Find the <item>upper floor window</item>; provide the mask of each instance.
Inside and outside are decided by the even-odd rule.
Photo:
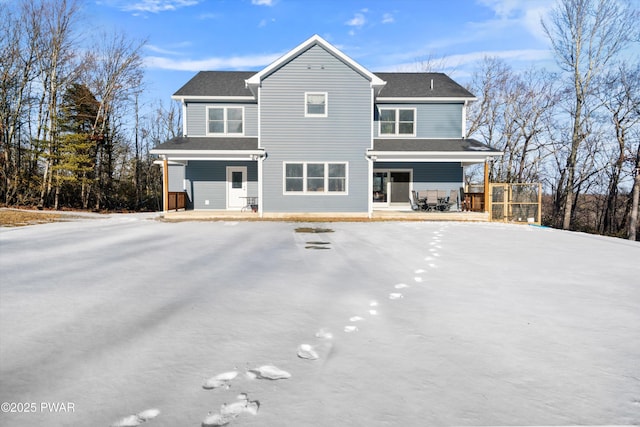
[[[243,135],[243,121],[244,111],[243,107],[209,107],[207,110],[207,133],[217,135]]]
[[[305,117],[327,117],[327,112],[328,96],[326,92],[305,92]]]
[[[387,135],[396,136],[400,135],[413,136],[415,135],[415,109],[380,109],[379,119],[380,127],[379,135]]]
[[[347,163],[303,163],[284,163],[285,183],[285,193],[312,193],[317,194],[330,193],[334,194],[347,192]]]

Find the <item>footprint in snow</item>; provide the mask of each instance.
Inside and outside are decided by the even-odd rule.
[[[333,334],[329,331],[326,329],[323,328],[316,332],[315,336],[318,338],[325,339],[331,339],[333,338]]]
[[[263,365],[263,366],[249,370],[247,373],[250,377],[261,379],[276,380],[283,379],[287,379],[291,377],[291,374],[272,365]]]
[[[228,404],[223,404],[221,407],[219,412],[215,413],[210,413],[202,422],[202,427],[208,427],[225,426],[245,412],[256,416],[260,405],[259,401],[250,401],[246,393],[243,393],[238,396],[238,401]]]
[[[400,299],[404,297],[403,296],[401,293],[390,293],[389,295],[389,299],[394,300]]]
[[[140,425],[145,422],[158,416],[160,412],[158,409],[148,409],[137,414],[128,416],[123,418],[115,423],[111,424],[111,427],[135,427]]]
[[[403,283],[399,283],[394,286],[395,289],[402,289],[407,288],[410,286],[408,285]]]
[[[351,322],[355,322],[365,320],[362,317],[358,316],[354,316],[349,319]]]
[[[298,347],[297,356],[303,359],[314,360],[315,360],[319,358],[318,354],[312,346],[308,344],[302,344]]]
[[[344,327],[344,332],[350,333],[354,332],[357,332],[358,330],[357,326],[351,325],[349,325]]]
[[[414,277],[414,281],[418,283],[423,282],[423,278],[419,276],[415,276],[417,277]]]
[[[202,388],[207,389],[214,389],[224,387],[227,389],[230,387],[230,382],[238,375],[238,371],[230,371],[215,376],[204,381]]]

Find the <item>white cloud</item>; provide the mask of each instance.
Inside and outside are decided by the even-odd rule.
[[[386,13],[383,15],[382,22],[384,24],[396,22],[392,14],[390,13]]]
[[[200,0],[139,0],[132,3],[127,1],[119,8],[124,11],[140,12],[157,13],[167,11],[172,11],[184,7],[196,5],[198,4]]]
[[[355,27],[360,28],[366,23],[366,20],[365,16],[361,13],[356,13],[354,17],[345,23],[346,25]]]
[[[144,48],[152,52],[160,54],[169,55],[177,55],[178,53],[179,52],[167,49],[166,49],[150,44],[145,44]]]
[[[264,6],[273,6],[274,2],[274,0],[251,0],[251,2],[253,5]]]
[[[551,58],[551,52],[547,49],[524,49],[522,50],[490,51],[483,51],[473,52],[448,56],[445,59],[449,65],[456,64],[464,65],[474,63],[486,57],[496,57],[513,61],[520,61],[529,62],[545,60]]]
[[[493,10],[496,18],[479,23],[474,24],[475,27],[487,31],[504,31],[508,27],[523,28],[537,39],[546,40],[546,36],[539,21],[546,16],[555,4],[555,0],[477,0],[478,3]]]
[[[282,52],[275,54],[269,54],[226,57],[215,57],[198,60],[179,60],[157,56],[147,56],[144,61],[147,68],[183,71],[219,70],[232,69],[249,69],[259,67],[263,67],[273,62],[277,59],[282,56]]]
[[[525,49],[521,50],[507,50],[503,51],[497,50],[478,51],[461,54],[449,55],[435,58],[439,71],[460,75],[462,72],[464,75],[466,70],[473,69],[476,63],[486,57],[495,57],[507,60],[511,64],[518,62],[530,64],[551,59],[551,52],[547,49]],[[420,55],[417,55],[412,58],[412,62],[404,62],[387,65],[375,70],[378,71],[419,71],[420,63]]]
[[[144,48],[152,52],[163,55],[178,55],[183,54],[183,50],[186,48],[191,47],[192,43],[188,41],[183,42],[173,43],[166,47],[162,47],[151,44],[145,44]]]

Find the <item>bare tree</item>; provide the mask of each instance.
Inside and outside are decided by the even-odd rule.
[[[530,69],[522,73],[515,73],[503,60],[496,58],[484,58],[472,80],[471,91],[479,95],[480,100],[471,106],[468,116],[469,120],[467,136],[479,135],[486,143],[503,151],[505,155],[492,163],[491,179],[506,182],[530,182],[540,180],[539,172],[542,167],[545,157],[549,155],[548,151],[543,149],[546,142],[544,136],[559,96],[554,88],[554,76],[541,70]]]
[[[95,190],[96,200],[96,210],[100,208],[111,188],[114,168],[115,138],[114,119],[117,109],[133,99],[132,95],[139,90],[143,75],[141,50],[145,43],[129,39],[125,34],[119,33],[112,34],[102,33],[95,44],[95,48],[87,53],[83,61],[86,68],[86,80],[99,102],[99,108],[94,127],[94,137],[97,141],[96,162],[96,186]]]
[[[606,196],[606,201],[600,227],[600,233],[616,233],[619,228],[615,222],[617,217],[618,197],[620,182],[625,166],[633,163],[632,159],[628,154],[631,134],[631,130],[640,125],[640,63],[636,64],[635,68],[631,69],[626,63],[621,63],[618,67],[603,75],[599,80],[599,97],[608,114],[608,121],[612,124],[616,142],[610,165],[610,176]]]
[[[588,124],[590,117],[589,102],[593,95],[592,84],[595,76],[604,71],[609,62],[625,47],[626,43],[634,41],[638,12],[632,9],[629,3],[615,0],[561,0],[551,14],[548,21],[543,20],[542,25],[550,41],[559,67],[571,75],[571,90],[574,102],[571,112],[572,129],[569,152],[566,161],[566,173],[563,191],[564,196],[563,229],[570,229],[574,202],[574,195],[578,187],[576,181],[579,150],[588,136]]]
[[[633,181],[632,198],[630,212],[630,216],[628,232],[628,238],[635,241],[637,237],[639,204],[640,198],[640,143],[638,143],[635,155],[633,173],[634,180]],[[636,131],[636,140],[640,140],[640,131]]]
[[[79,5],[75,0],[29,0],[26,5],[27,11],[26,15],[30,26],[34,28],[39,26],[41,30],[40,46],[36,51],[36,61],[40,72],[39,79],[42,86],[42,98],[45,102],[41,123],[45,125],[45,171],[42,183],[39,206],[45,206],[48,202],[48,197],[54,185],[54,166],[57,162],[58,126],[58,105],[64,86],[72,77],[73,60],[75,55],[73,35],[74,25],[78,17]],[[60,186],[55,184],[54,206],[58,208]]]
[[[36,76],[36,62],[37,50],[40,43],[40,25],[33,25],[27,18],[28,3],[17,4],[17,8],[11,9],[7,3],[0,3],[0,148],[2,152],[0,194],[5,203],[9,204],[14,201],[20,186],[20,175],[22,151],[20,135],[28,133],[23,131],[23,125],[28,122],[28,112],[30,104],[30,87]]]

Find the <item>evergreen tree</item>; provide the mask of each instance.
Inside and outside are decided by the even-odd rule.
[[[55,167],[56,184],[57,192],[64,184],[70,193],[69,200],[73,205],[80,205],[84,210],[88,207],[92,185],[95,178],[96,140],[93,136],[93,127],[98,113],[99,103],[86,85],[73,83],[67,89],[63,96],[60,121],[60,131],[58,157]]]

